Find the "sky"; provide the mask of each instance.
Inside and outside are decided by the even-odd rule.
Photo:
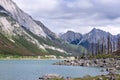
[[[120,33],[120,0],[13,0],[22,10],[32,16],[34,19],[39,20],[52,31],[58,34],[60,33],[64,33],[69,30],[77,32],[84,34],[88,32],[93,28],[96,28],[101,29],[108,32],[113,33],[111,34],[115,35],[119,33]]]

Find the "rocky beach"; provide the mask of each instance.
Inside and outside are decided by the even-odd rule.
[[[59,62],[54,63],[53,65],[60,65],[73,66],[79,66],[92,67],[102,67],[107,69],[108,68],[112,68],[118,70],[120,70],[120,59],[108,58],[104,59],[80,59],[70,60],[66,60]]]
[[[120,75],[118,74],[114,74],[110,73],[106,75],[103,75],[93,76],[87,75],[81,78],[76,78],[66,77],[56,74],[48,74],[44,75],[41,77],[39,77],[39,80],[120,80]]]
[[[66,60],[54,63],[52,64],[54,65],[58,65],[63,66],[61,65],[70,66],[76,66],[91,67],[100,67],[105,68],[105,70],[109,73],[107,74],[103,74],[96,76],[84,75],[86,76],[76,78],[68,77],[64,77],[64,75],[54,74],[46,74],[38,78],[41,80],[120,80],[120,73],[119,75],[120,67],[120,59],[111,58],[107,58],[105,59],[80,59],[70,60]],[[101,70],[101,72],[104,72],[104,70]]]
[[[38,79],[47,80],[120,80],[120,73],[119,75],[120,69],[120,59],[111,58],[107,58],[105,59],[80,59],[70,60],[66,60],[54,63],[53,65],[58,65],[63,66],[61,65],[70,66],[76,66],[91,67],[100,67],[105,68],[105,70],[109,73],[104,75],[93,76],[87,75],[80,78],[76,78],[66,77],[55,74],[50,74],[44,75],[40,78]],[[101,72],[104,72],[103,68],[102,70],[101,68]]]

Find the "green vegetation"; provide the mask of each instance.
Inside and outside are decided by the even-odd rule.
[[[4,17],[9,16],[5,13],[0,13],[0,16]]]
[[[88,51],[83,47],[79,45],[75,45],[66,43],[63,43],[63,41],[59,39],[51,40],[47,38],[41,37],[39,37],[31,32],[25,29],[28,34],[29,34],[36,39],[42,44],[46,44],[50,46],[53,46],[57,48],[60,48],[66,51],[75,55],[79,55],[86,52]],[[63,54],[63,53],[56,51],[52,50],[48,50],[49,54],[59,55]],[[58,54],[53,54],[56,53]]]
[[[95,76],[97,77],[88,77],[78,78],[72,79],[75,80],[99,80],[99,76]],[[103,80],[107,80],[107,78],[103,76],[102,79]]]
[[[50,39],[42,37],[40,37],[34,34],[28,30],[24,28],[24,30],[34,38],[38,40],[41,44],[45,44],[49,45],[54,46],[54,44]]]
[[[10,54],[6,54],[0,53],[0,59],[10,57],[10,56],[16,58],[17,58],[21,55],[17,55],[13,54],[15,55]]]
[[[57,53],[57,50],[56,52],[54,51],[50,51],[49,49],[50,52],[44,50],[39,48],[37,45],[32,43],[32,42],[26,40],[28,39],[24,38],[29,36],[25,35],[21,36],[19,34],[16,36],[9,36],[11,35],[4,33],[6,32],[2,32],[1,25],[0,28],[0,52],[2,57],[7,56],[15,55],[28,56],[30,55],[31,56],[44,55],[49,54],[53,52]],[[39,40],[40,44],[47,44],[52,45],[52,42],[48,41],[48,39],[39,37],[33,34],[29,31],[26,31],[37,39]],[[0,16],[5,17],[6,17],[6,18],[11,24],[11,26],[15,26],[13,25],[16,24],[14,19],[10,17],[6,14],[4,13],[0,13]],[[12,40],[15,42],[10,41]],[[59,55],[61,54],[60,52]]]
[[[22,36],[18,34],[15,32],[13,32],[17,34],[17,36],[13,36],[2,31],[1,24],[0,29],[0,50],[1,56],[15,55],[26,56],[31,56],[44,55],[42,56],[46,55],[50,55],[63,56],[68,56],[64,53],[60,52],[56,50],[48,49],[44,50],[39,48],[36,44],[34,44],[26,39],[26,37],[30,37],[26,35],[22,35]],[[82,53],[86,52],[86,49],[81,46],[74,45],[66,43],[65,43],[61,40],[56,38],[52,38],[54,39],[52,40],[48,38],[40,37],[34,34],[28,30],[27,31],[24,27],[24,30],[34,38],[38,40],[41,45],[45,45],[44,44],[58,48],[62,49],[72,54],[76,55],[80,55]],[[6,17],[6,18],[11,24],[11,26],[14,26],[16,23],[16,21],[8,15],[5,13],[0,13],[0,16],[5,17]],[[12,40],[14,41],[11,41]]]
[[[20,38],[14,38],[14,39],[17,45],[18,44],[20,46],[25,48],[30,51],[34,53],[36,53],[36,55],[40,55],[41,53],[41,55],[45,53],[48,53],[42,49],[40,49],[37,47],[38,46],[28,41],[23,37],[18,37]]]
[[[102,78],[102,80],[112,80],[108,78],[110,77],[104,76],[97,76],[93,77],[89,76],[87,77],[79,78],[75,78],[72,80],[101,80],[98,78]],[[119,74],[116,74],[114,75],[117,79],[114,80],[120,80],[120,75]]]
[[[78,55],[82,55],[83,53],[86,54],[87,53],[87,49],[86,49],[83,47],[79,45],[75,45],[66,43],[64,43],[63,48],[64,46],[65,50],[69,52],[74,54],[75,56]]]
[[[58,56],[56,57],[61,56],[67,57],[65,56],[68,56],[64,53],[61,53],[61,52],[49,49],[45,49],[49,52],[47,55],[53,55]],[[49,54],[49,53],[50,53],[51,54]]]
[[[92,56],[93,55],[89,56],[88,57],[88,58],[93,59],[94,58],[99,59],[104,58],[102,59],[109,58],[120,58],[120,56],[116,55],[112,53],[111,54],[107,54],[103,53],[105,54],[99,54]]]
[[[70,80],[110,80],[112,79],[108,79],[111,77],[103,76],[97,76],[93,77],[89,76],[86,76],[82,78],[77,78],[67,79]],[[67,80],[63,78],[52,78],[54,79],[49,79],[52,80]],[[119,74],[115,74],[117,75],[114,75],[117,79],[114,80],[120,80],[120,75]],[[98,79],[101,78],[103,79]]]
[[[12,55],[16,54],[20,55],[19,54],[17,51],[17,46],[16,46],[9,40],[2,34],[0,32],[0,53],[7,55],[10,54]]]

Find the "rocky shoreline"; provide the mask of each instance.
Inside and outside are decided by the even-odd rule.
[[[38,79],[45,80],[120,80],[120,73],[119,75],[120,71],[120,59],[111,58],[108,58],[104,59],[80,59],[70,60],[66,60],[54,63],[53,65],[59,65],[72,66],[76,66],[91,67],[99,67],[106,68],[106,71],[109,73],[105,75],[101,74],[103,75],[93,76],[87,75],[81,78],[77,78],[65,77],[60,75],[54,74],[50,74],[44,75]],[[102,73],[104,70],[101,70]]]
[[[80,59],[70,60],[66,60],[59,62],[54,63],[53,65],[60,65],[73,66],[79,66],[92,67],[99,67],[106,68],[107,71],[111,70],[114,71],[112,70],[116,71],[114,70],[120,70],[120,59],[108,58],[104,59],[90,59],[92,60],[86,59]]]
[[[66,77],[56,74],[48,74],[44,75],[41,77],[38,78],[41,80],[120,80],[120,75],[118,74],[108,73],[110,74],[105,75],[101,75],[93,77],[89,75],[87,75],[81,78],[76,78]]]

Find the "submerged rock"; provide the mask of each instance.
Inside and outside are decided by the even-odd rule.
[[[39,77],[39,79],[44,80],[56,79],[60,79],[64,77],[63,76],[56,74],[45,74],[47,75],[43,75],[42,77]]]

